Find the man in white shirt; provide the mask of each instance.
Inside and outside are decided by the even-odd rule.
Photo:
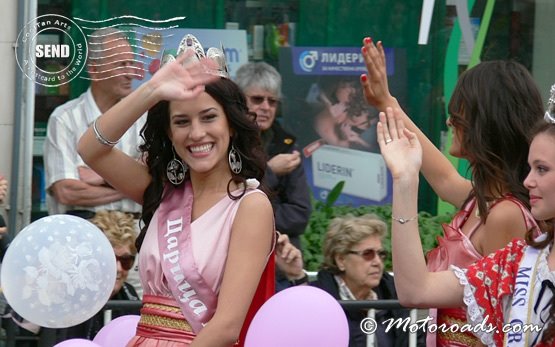
[[[90,88],[76,99],[71,100],[56,108],[48,120],[47,135],[44,147],[44,158],[46,177],[48,214],[68,213],[89,219],[99,210],[115,210],[133,214],[137,220],[141,211],[141,206],[114,189],[97,174],[86,166],[76,150],[77,144],[81,136],[96,119],[132,91],[132,80],[139,74],[134,65],[134,55],[127,39],[121,31],[112,28],[108,28],[93,32],[89,37],[89,49],[88,70],[91,80]],[[141,142],[140,133],[144,121],[135,123],[114,147],[138,159],[140,155],[138,148]],[[131,270],[130,275],[132,283],[134,278]],[[132,284],[140,291],[136,282]]]

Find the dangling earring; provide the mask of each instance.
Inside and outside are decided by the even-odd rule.
[[[176,154],[173,146],[172,145],[173,159],[168,162],[166,171],[168,180],[174,185],[178,185],[182,183],[185,178],[185,174],[188,168],[182,161],[176,158]]]
[[[229,166],[232,172],[236,174],[239,174],[242,170],[242,162],[241,158],[239,154],[235,148],[234,145],[232,145],[228,155]]]

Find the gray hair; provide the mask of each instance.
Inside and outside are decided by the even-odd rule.
[[[104,55],[105,44],[112,41],[123,40],[128,41],[127,37],[121,30],[111,27],[97,30],[91,33],[88,37],[89,52],[88,57],[88,62],[89,64],[100,58]]]
[[[272,66],[264,62],[256,62],[254,63],[248,63],[241,66],[237,71],[235,81],[244,92],[251,88],[259,88],[274,94],[279,98],[281,98],[281,76],[277,70]]]
[[[335,274],[341,273],[335,260],[335,256],[348,254],[352,247],[369,237],[376,236],[383,240],[387,232],[387,224],[374,214],[366,214],[358,217],[351,215],[347,215],[343,217],[333,219],[329,226],[325,237],[323,251],[324,258],[322,268],[327,270]]]

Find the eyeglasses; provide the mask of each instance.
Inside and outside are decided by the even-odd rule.
[[[125,255],[123,256],[116,256],[116,260],[120,262],[121,265],[124,270],[130,270],[133,266],[135,260],[135,256],[129,255]]]
[[[385,250],[366,249],[364,250],[358,251],[350,250],[346,253],[350,254],[354,254],[360,256],[365,260],[367,261],[371,261],[375,258],[376,254],[383,262],[387,257],[389,253]]]
[[[266,99],[267,101],[269,106],[272,107],[276,107],[279,102],[279,100],[275,98],[271,97],[264,96],[258,95],[253,95],[251,96],[247,96],[251,102],[255,105],[259,105],[263,103]]]

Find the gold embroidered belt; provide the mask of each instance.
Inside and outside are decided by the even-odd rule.
[[[143,306],[141,309],[141,315],[137,330],[137,335],[146,337],[157,338],[161,338],[179,341],[183,339],[189,340],[195,336],[193,332],[192,328],[183,315],[180,309],[173,298],[149,295],[144,295],[143,300]]]

